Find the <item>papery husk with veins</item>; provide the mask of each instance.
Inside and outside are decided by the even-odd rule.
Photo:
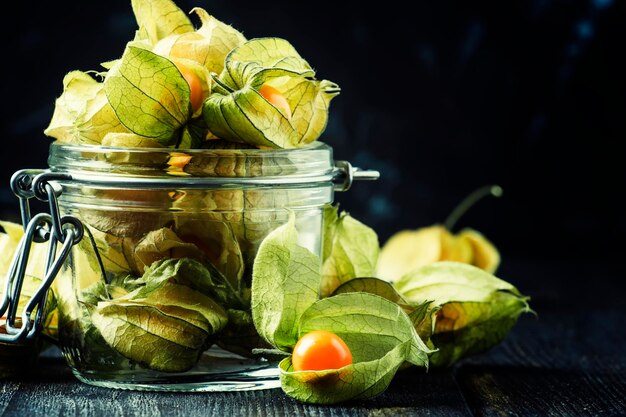
[[[173,153],[168,162],[169,166],[176,166],[178,170],[195,177],[211,177],[244,178],[270,176],[283,176],[298,173],[298,167],[289,154],[283,153],[273,154],[265,150],[258,150],[252,145],[222,140],[208,140],[203,143],[202,148],[207,150],[201,153],[185,152],[184,151]],[[180,156],[185,156],[184,161],[180,160]]]
[[[314,330],[327,330],[339,336],[348,346],[352,355],[351,363],[338,369],[312,370],[294,370],[289,355],[279,363],[282,391],[295,398],[306,403],[330,404],[348,400],[368,398],[377,395],[386,389],[398,368],[405,362],[427,367],[429,350],[419,337],[412,322],[400,306],[379,296],[363,292],[339,294],[331,297],[320,299],[319,294],[321,280],[320,257],[298,244],[299,237],[295,222],[295,214],[291,212],[287,223],[272,231],[262,243],[253,267],[252,303],[252,315],[255,326],[262,337],[275,348],[289,354],[302,336]]]
[[[63,93],[56,99],[54,113],[48,126],[43,133],[65,143],[88,144],[99,144],[107,134],[129,132],[127,128],[119,121],[107,99],[102,83],[93,78],[90,74],[80,71],[73,71],[65,75],[63,82]]]
[[[173,58],[182,58],[194,61],[204,66],[211,72],[220,74],[224,67],[224,60],[229,52],[246,41],[243,35],[229,25],[225,24],[209,14],[202,8],[196,7],[191,10],[201,20],[201,26],[196,30],[167,36],[159,40],[153,47],[153,52]]]
[[[84,222],[85,233],[84,237],[78,244],[81,256],[85,255],[89,265],[97,277],[108,283],[114,277],[120,274],[132,274],[138,272],[137,264],[134,258],[134,248],[140,238],[135,237],[121,237],[108,233],[103,232]]]
[[[90,242],[89,231],[94,229],[85,229],[86,233],[78,247],[73,249],[71,258],[64,265],[54,282],[53,289],[58,301],[59,321],[59,338],[62,342],[64,349],[80,352],[80,356],[73,358],[72,366],[79,370],[86,369],[92,369],[108,371],[112,369],[121,370],[131,370],[134,366],[130,361],[108,345],[93,324],[91,318],[92,300],[100,300],[104,296],[105,282],[114,280],[116,275],[102,271],[101,266]],[[113,270],[114,266],[103,256],[102,261]],[[102,248],[104,240],[99,243]]]
[[[153,167],[158,170],[166,163],[169,157],[167,152],[162,151],[159,149],[168,149],[156,141],[133,133],[108,133],[103,139],[101,145],[107,147],[116,147],[109,151],[93,153],[93,159],[102,161],[108,163],[114,164],[113,168],[122,168],[130,170],[135,169],[142,169],[145,173],[146,168]],[[140,152],[136,149],[123,150],[126,148],[143,148]]]
[[[244,192],[244,202],[245,208],[243,212],[241,221],[231,223],[232,230],[240,245],[247,272],[244,278],[245,282],[248,287],[251,285],[251,273],[253,264],[259,247],[267,235],[272,231],[286,222],[289,217],[288,211],[284,209],[277,209],[280,207],[285,208],[289,207],[290,198],[298,190],[283,190],[275,188],[267,190],[253,190],[249,189]]]
[[[271,148],[294,148],[301,147],[317,139],[325,129],[328,118],[328,110],[330,102],[339,92],[339,87],[328,80],[315,80],[315,72],[311,67],[286,40],[277,38],[253,39],[234,49],[226,57],[225,68],[216,80],[214,92],[204,104],[203,116],[209,130],[220,138]],[[290,117],[264,97],[259,91],[263,85],[268,85],[279,91],[286,100],[291,112]]]
[[[150,267],[154,262],[165,259],[174,259],[189,258],[202,262],[206,261],[207,256],[197,245],[198,242],[188,242],[181,239],[171,228],[165,227],[147,233],[142,239],[137,242],[133,250],[133,260],[136,266],[136,275],[143,275],[146,268]]]
[[[145,40],[151,44],[154,44],[160,40],[172,34],[180,34],[190,32],[194,30],[193,26],[186,13],[181,10],[172,0],[132,0],[131,4],[136,21],[139,27],[135,37],[136,40]]]
[[[187,213],[201,213],[202,217],[210,221],[238,222],[242,220],[244,207],[244,191],[239,188],[222,188],[224,189],[200,190],[181,190],[172,194],[172,208],[177,211]]]
[[[174,228],[182,241],[193,243],[207,258],[230,282],[233,288],[242,291],[242,280],[245,268],[243,257],[240,246],[231,226],[228,222],[209,220],[202,215],[201,216],[191,214],[176,216]]]
[[[183,11],[170,0],[132,0],[132,6],[139,28],[133,41],[145,42],[157,54],[172,58],[180,58],[194,61],[202,65],[211,72],[220,73],[224,65],[224,60],[229,52],[246,41],[245,37],[233,27],[222,22],[210,15],[203,8],[197,7],[193,8],[189,14],[194,14],[200,19],[200,27],[195,29],[187,14]]]
[[[475,266],[457,262],[443,261],[424,266],[404,276],[394,286],[406,301],[413,303],[429,303],[430,317],[425,317],[433,322],[432,332],[429,336],[431,343],[438,349],[430,356],[431,365],[438,367],[448,366],[467,356],[483,352],[502,341],[523,313],[532,313],[528,303],[529,297],[523,296],[516,287]]]
[[[178,212],[174,216],[174,229],[181,239],[195,244],[206,253],[211,262],[240,290],[246,299],[249,294],[251,267],[259,244],[268,233],[287,219],[287,213],[277,208],[288,206],[290,193],[303,194],[303,190],[286,190],[277,188],[258,190],[242,187],[201,190],[188,189],[169,192],[172,203],[172,209]],[[181,152],[170,158],[169,165],[182,173],[191,174],[195,177],[245,178],[269,175],[279,175],[291,172],[296,168],[288,157],[279,156],[273,157],[259,153],[239,152],[235,150],[226,154],[220,151],[199,155]]]
[[[167,372],[181,372],[190,369],[197,361],[208,334],[199,325],[202,319],[200,314],[187,310],[184,316],[172,316],[155,307],[132,303],[100,302],[91,316],[91,320],[107,343],[124,356],[152,369]]]
[[[269,349],[271,346],[260,337],[254,325],[252,317],[249,311],[245,310],[228,309],[228,322],[226,326],[216,338],[215,343],[223,349],[236,353],[245,357],[255,357],[254,350],[261,348]]]
[[[244,194],[244,202],[245,206],[243,220],[238,231],[244,239],[250,242],[260,241],[271,231],[288,220],[288,212],[284,209],[290,206],[292,203],[291,199],[296,198],[296,195],[302,194],[302,190],[273,188],[271,189],[261,189],[257,190],[251,189],[246,190]]]
[[[453,234],[442,225],[436,225],[413,230],[405,230],[395,233],[383,246],[377,268],[378,276],[392,282],[396,281],[406,274],[420,267],[439,261],[455,261],[474,265],[491,273],[495,272],[500,262],[500,256],[496,247],[483,235],[474,229],[466,228],[457,234]]]
[[[465,228],[458,233],[452,232],[454,226],[460,217],[479,200],[487,196],[501,197],[502,189],[496,185],[490,185],[479,188],[468,195],[451,213],[442,225],[437,224],[413,230],[402,230],[392,235],[382,247],[376,268],[376,276],[395,283],[405,275],[424,266],[441,261],[448,261],[459,262],[473,265],[490,273],[495,273],[500,263],[500,254],[496,247],[482,233],[470,228]]]
[[[112,188],[106,189],[84,188],[85,198],[89,195],[103,208],[79,208],[76,214],[81,220],[102,232],[119,237],[140,238],[148,232],[166,226],[172,219],[172,215],[165,210],[169,209],[171,198],[166,190],[116,189]],[[145,210],[148,205],[150,210]]]
[[[321,296],[326,297],[333,293],[340,285],[354,278],[373,276],[379,253],[379,244],[377,235],[374,230],[344,212],[339,213],[338,206],[326,205],[324,212],[324,236],[322,266]]]
[[[221,332],[228,320],[226,311],[216,300],[227,301],[232,298],[220,277],[212,273],[201,263],[188,258],[174,259],[169,258],[155,261],[144,272],[140,278],[119,275],[107,283],[101,279],[84,290],[77,305],[82,317],[84,336],[74,333],[72,343],[81,343],[94,325],[102,347],[109,346],[112,350],[151,369],[169,372],[180,372],[191,368],[197,361],[201,352],[210,346],[209,336]]]
[[[264,237],[273,229],[286,221],[287,213],[275,209],[285,205],[289,191],[271,190],[260,192],[239,189],[206,191],[186,190],[179,199],[174,202],[173,207],[185,213],[175,214],[174,228],[182,240],[193,243],[199,247],[216,267],[244,294],[246,288],[250,285],[251,267],[258,248]]]
[[[233,231],[238,241],[243,245],[250,243],[258,243],[274,228],[285,221],[287,217],[285,213],[281,213],[277,207],[285,207],[289,200],[290,190],[283,190],[275,189],[258,191],[247,189],[218,189],[205,191],[187,190],[178,193],[172,205],[172,208],[190,213],[201,213],[203,218],[208,222],[226,222]]]
[[[152,52],[141,45],[131,42],[127,46],[122,57],[108,72],[103,84],[107,99],[121,123],[131,132],[154,140],[165,146],[179,147],[184,138],[183,134],[192,117],[191,94],[190,86],[173,61]]]

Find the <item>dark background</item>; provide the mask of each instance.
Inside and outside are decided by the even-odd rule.
[[[342,87],[342,94],[332,102],[329,125],[322,139],[334,147],[336,159],[348,159],[355,165],[379,170],[382,175],[377,183],[358,183],[346,194],[336,195],[341,207],[377,230],[382,244],[394,231],[442,222],[458,202],[475,188],[488,184],[500,184],[505,196],[483,200],[461,219],[457,228],[469,226],[480,230],[501,249],[504,263],[520,259],[548,263],[558,272],[558,265],[583,265],[593,272],[593,265],[612,265],[621,272],[626,231],[626,210],[618,201],[624,195],[626,122],[625,56],[626,2],[607,0],[577,1],[399,1],[373,2],[374,8],[360,2],[235,1],[231,0],[177,1],[185,12],[198,5],[243,32],[246,37],[275,36],[287,38],[318,72],[318,77],[332,79]],[[119,57],[136,27],[129,1],[90,2],[78,1],[14,3],[19,13],[4,13],[2,135],[0,213],[3,219],[17,220],[18,204],[8,187],[10,175],[17,169],[45,167],[50,139],[42,134],[52,115],[55,98],[62,92],[62,76],[73,69],[100,69],[98,63]],[[623,272],[615,274],[615,283],[622,280]]]

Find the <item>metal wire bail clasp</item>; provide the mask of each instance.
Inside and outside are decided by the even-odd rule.
[[[11,180],[11,188],[20,201],[20,209],[24,231],[5,279],[4,287],[0,303],[0,316],[5,320],[4,325],[6,334],[0,332],[0,342],[17,343],[34,339],[41,329],[46,308],[47,294],[51,284],[70,252],[72,246],[81,240],[84,230],[81,222],[73,216],[60,216],[57,197],[61,194],[61,187],[53,181],[71,180],[70,175],[38,170],[22,170],[15,173]],[[41,243],[48,241],[47,259],[45,263],[44,274],[38,287],[25,303],[20,318],[18,309],[21,293],[26,274],[26,268],[33,242]],[[34,197],[49,204],[50,213],[40,213],[31,218],[29,200]],[[63,246],[57,251],[59,241]]]

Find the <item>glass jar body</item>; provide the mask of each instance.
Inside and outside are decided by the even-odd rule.
[[[114,388],[192,391],[250,390],[279,386],[275,364],[258,352],[270,347],[258,335],[253,325],[250,309],[252,270],[259,246],[267,234],[287,221],[292,212],[295,217],[300,244],[321,258],[323,210],[333,197],[331,149],[322,144],[311,148],[288,151],[245,150],[177,152],[166,150],[136,151],[129,155],[127,150],[52,147],[49,162],[52,171],[69,172],[73,180],[61,182],[62,192],[59,198],[60,214],[78,217],[85,228],[85,236],[74,249],[52,286],[59,312],[59,344],[74,374],[84,382]]]

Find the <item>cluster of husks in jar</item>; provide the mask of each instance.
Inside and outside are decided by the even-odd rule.
[[[83,339],[84,351],[97,350],[82,357],[93,357],[95,363],[104,356],[118,367],[130,367],[134,362],[158,371],[179,372],[192,368],[203,352],[215,344],[225,349],[247,356],[252,356],[252,349],[264,346],[254,328],[250,314],[250,290],[252,265],[258,246],[268,232],[286,220],[286,213],[254,209],[265,204],[275,204],[282,194],[272,192],[270,196],[255,190],[231,189],[170,191],[154,190],[95,189],[90,191],[98,200],[111,204],[100,208],[78,208],[75,213],[85,225],[86,235],[75,254],[72,265],[74,275],[79,276],[82,293],[76,298],[73,285],[58,286],[54,289],[63,305],[61,311],[66,340]],[[117,210],[127,204],[127,199],[147,205],[170,201],[168,207],[161,210]],[[103,345],[109,349],[103,355]]]
[[[326,127],[329,103],[339,92],[339,86],[329,81],[316,79],[314,70],[298,53],[288,41],[278,38],[259,38],[248,40],[238,31],[199,8],[191,10],[201,23],[197,30],[187,15],[169,0],[154,3],[146,0],[134,0],[132,4],[139,28],[134,39],[129,41],[120,58],[103,64],[105,71],[99,73],[100,80],[83,71],[73,71],[67,74],[63,82],[64,90],[56,102],[54,115],[45,133],[59,141],[109,146],[138,147],[210,148],[233,147],[226,142],[242,147],[275,148],[298,148],[318,139]]]

